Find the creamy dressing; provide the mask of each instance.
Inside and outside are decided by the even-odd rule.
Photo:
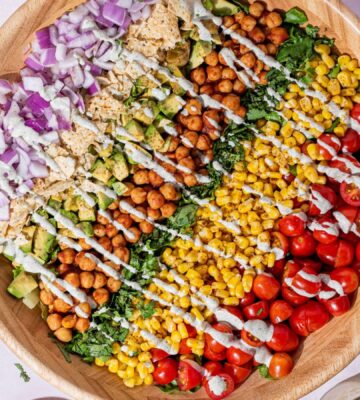
[[[319,221],[313,220],[308,226],[308,227],[311,231],[315,231],[315,230],[319,231],[323,231],[330,235],[339,236],[339,229],[337,224],[326,221],[322,223],[317,222]]]
[[[311,202],[319,209],[321,214],[324,214],[333,208],[333,205],[323,196],[317,191],[313,189],[311,191]]]

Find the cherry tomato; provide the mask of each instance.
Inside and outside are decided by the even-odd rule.
[[[160,360],[155,368],[153,375],[155,381],[160,385],[164,385],[168,384],[174,380],[177,376],[178,368],[178,364],[174,359],[170,358],[165,358],[167,359]]]
[[[258,298],[262,300],[273,300],[278,294],[280,290],[280,284],[276,278],[270,275],[263,273],[264,274],[257,275],[254,281],[253,286],[253,291]]]
[[[212,351],[206,343],[205,342],[204,357],[207,359],[213,361],[220,361],[225,360],[226,356],[226,350],[223,351],[218,353]]]
[[[166,352],[160,349],[155,348],[151,348],[153,349],[150,349],[151,357],[153,363],[155,363],[164,359],[170,356],[169,355],[167,352]]]
[[[342,150],[343,153],[357,153],[360,149],[360,136],[359,132],[358,132],[353,129],[349,128],[346,132],[344,137],[341,138]]]
[[[276,260],[274,265],[272,268],[268,268],[267,271],[271,273],[278,278],[281,278],[285,268],[286,260],[284,257],[283,259],[277,260]]]
[[[353,292],[358,288],[359,284],[359,278],[356,272],[353,268],[347,267],[338,267],[340,268],[336,268],[332,271],[329,273],[331,279],[341,283],[342,286],[345,294],[349,294]]]
[[[344,296],[340,296],[332,298],[328,300],[323,301],[323,303],[330,314],[334,316],[340,316],[346,313],[350,308],[350,301],[348,296],[346,295],[342,295]]]
[[[276,353],[272,356],[269,367],[269,372],[270,376],[274,379],[278,379],[282,378],[286,376],[292,371],[294,363],[293,362],[292,358],[286,353]]]
[[[192,326],[188,324],[185,324],[188,334],[188,338],[195,338],[197,337],[197,333],[196,329]]]
[[[298,289],[306,292],[312,295],[316,295],[321,288],[322,284],[321,280],[317,275],[315,270],[310,267],[305,267],[293,277],[291,286],[294,290]]]
[[[354,248],[352,244],[344,240],[339,240],[334,243],[328,244],[328,245],[320,243],[316,248],[317,254],[321,261],[325,263],[334,267],[341,267],[350,265],[354,258]]]
[[[192,350],[187,344],[187,339],[183,339],[180,341],[179,354],[183,355],[192,354]]]
[[[322,198],[326,199],[332,206],[333,207],[336,205],[337,201],[337,196],[335,192],[329,187],[324,185],[316,184],[312,184],[311,187],[311,199],[314,199],[314,201],[310,200],[310,205],[309,209],[308,214],[312,216],[317,216],[323,214],[324,214],[324,212],[318,208],[315,203],[315,200],[317,198],[319,203],[323,203]]]
[[[307,336],[311,333],[319,329],[325,325],[329,320],[330,316],[324,305],[315,301],[310,300],[305,304],[298,306],[293,312],[290,318],[290,325],[293,331],[297,334],[303,336]]]
[[[351,117],[358,121],[359,123],[360,121],[360,104],[355,104],[350,113]]]
[[[360,260],[360,242],[359,242],[356,247],[356,257],[359,262]]]
[[[226,358],[229,363],[239,366],[243,365],[252,359],[254,357],[250,354],[245,352],[238,348],[234,347],[231,347],[227,349],[226,354]]]
[[[181,360],[179,363],[177,382],[180,390],[183,391],[188,391],[194,388],[202,383],[202,378],[201,367],[195,361],[191,360]]]
[[[306,155],[310,155],[308,154],[308,150],[307,149],[310,144],[313,144],[313,142],[309,140],[307,140],[301,147],[301,152]]]
[[[270,341],[266,342],[266,345],[271,349],[277,352],[289,352],[293,351],[297,348],[299,344],[299,340],[297,335],[286,325],[281,323],[274,325],[274,330],[273,335]]]
[[[250,333],[243,329],[241,332],[241,339],[249,345],[255,347],[259,347],[264,343]]]
[[[360,260],[355,260],[353,264],[352,263],[351,268],[357,273],[359,280],[360,278]]]
[[[210,377],[204,380],[204,387],[210,399],[215,400],[220,400],[226,397],[233,392],[235,388],[235,384],[233,378],[229,375],[225,373],[222,373],[215,376],[220,378],[224,381],[226,388],[221,394],[215,394],[212,390],[211,380],[215,378],[216,377]]]
[[[291,304],[294,305],[300,305],[305,303],[308,299],[307,297],[303,296],[302,296],[298,294],[290,288],[285,286],[283,286],[282,289],[282,297]]]
[[[287,301],[283,300],[275,300],[270,306],[270,319],[273,324],[278,324],[288,319],[291,315],[293,311],[293,307]]]
[[[293,277],[302,269],[298,263],[293,260],[289,260],[286,264],[284,269],[282,282],[284,282],[285,278],[291,278]]]
[[[238,366],[233,364],[228,363],[224,363],[224,372],[228,374],[233,378],[235,385],[238,385],[245,381],[249,376],[251,372],[251,367],[242,366]]]
[[[343,172],[350,173],[351,173],[351,168],[349,168],[349,161],[354,167],[359,168],[360,164],[355,157],[349,154],[344,154],[340,156],[338,156],[335,160],[331,160],[329,163],[329,167],[334,168],[336,168]]]
[[[282,233],[288,237],[293,237],[301,235],[304,232],[305,228],[305,221],[298,216],[296,215],[291,215],[284,217],[280,220],[279,224],[279,228]]]
[[[289,242],[285,235],[284,235],[280,232],[271,232],[272,240],[271,246],[274,247],[282,249],[284,254],[284,256],[285,258],[289,250]]]
[[[255,303],[254,303],[244,308],[243,311],[245,318],[249,320],[255,319],[259,319],[263,320],[267,318],[269,314],[269,306],[267,301],[260,301]]]
[[[332,243],[336,241],[339,235],[339,230],[337,226],[336,221],[332,218],[325,216],[323,216],[316,221],[315,229],[313,229],[313,237],[319,242],[324,244],[328,244]]]
[[[308,267],[312,268],[315,272],[319,273],[321,269],[322,265],[323,264],[319,261],[313,260],[314,259],[300,258],[294,258],[293,262],[294,261],[295,262],[299,265],[300,269]]]
[[[240,308],[235,306],[225,306],[223,308],[236,317],[240,320],[243,320],[243,317],[242,312]],[[233,327],[235,329],[236,327],[237,326]],[[220,320],[219,322],[221,322]]]
[[[207,361],[203,366],[210,375],[217,375],[223,372],[224,370],[223,366],[220,362],[216,361]]]
[[[350,183],[342,182],[340,188],[340,192],[341,196],[345,202],[352,206],[360,207],[360,188],[353,183]]]
[[[336,156],[339,151],[341,147],[341,143],[339,139],[333,134],[323,134],[318,138],[318,142],[317,142],[320,155],[321,155],[324,160],[330,160],[335,156]]]
[[[301,235],[290,239],[290,252],[293,256],[298,257],[308,257],[315,253],[316,249],[316,242],[312,235],[310,231],[306,231]]]
[[[211,351],[216,353],[220,353],[225,350],[225,346],[224,346],[216,341],[210,334],[206,333],[205,334],[205,340]],[[223,332],[231,334],[232,333],[232,329],[230,325],[226,323],[216,323],[212,325],[212,328],[220,332]]]
[[[254,293],[252,292],[248,292],[250,293],[245,293],[245,296],[241,299],[240,300],[239,304],[241,308],[247,307],[248,306],[254,303],[256,299]]]

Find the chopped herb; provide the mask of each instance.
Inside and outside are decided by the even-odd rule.
[[[274,68],[272,68],[267,74],[266,78],[268,82],[268,86],[277,92],[282,96],[286,93],[288,85],[289,85],[290,81],[288,80],[283,72],[278,70]],[[259,90],[257,88],[255,91]]]
[[[341,69],[339,64],[336,64],[335,67],[332,68],[328,75],[329,78],[331,79],[335,79],[339,73]]]
[[[263,311],[263,308],[261,308],[257,311],[256,315],[260,315]]]
[[[169,218],[168,222],[168,226],[173,229],[175,229],[181,231],[184,229],[191,227],[195,222],[196,215],[198,208],[198,206],[193,204],[189,204],[178,208],[175,214]]]
[[[208,177],[210,178],[210,182],[202,185],[193,186],[191,187],[187,187],[187,189],[190,193],[198,198],[203,199],[207,198],[208,199],[213,199],[215,190],[221,185],[222,179],[222,174],[214,169],[212,163],[209,163],[207,167],[208,173]],[[186,196],[183,196],[183,201],[188,203],[192,203],[192,200],[187,198]]]
[[[261,376],[267,379],[272,380],[274,379],[270,376],[268,367],[264,364],[261,365],[256,368],[258,369]]]
[[[331,126],[324,131],[327,133],[332,133],[334,130],[341,122],[340,118],[336,118],[333,122]]]
[[[179,391],[179,388],[176,380],[173,380],[173,381],[166,385],[158,385],[158,388],[162,391],[166,393],[173,393]]]
[[[26,383],[28,383],[31,379],[25,370],[23,366],[19,363],[14,363],[15,367],[20,371],[20,378]]]
[[[66,350],[64,345],[55,337],[53,333],[49,333],[48,336],[51,340],[58,348],[59,350],[62,354],[67,363],[71,363],[72,362],[71,360],[70,353]]]
[[[293,7],[292,9],[288,10],[285,14],[284,22],[292,24],[296,24],[299,25],[303,24],[308,21],[308,19],[304,11],[303,11],[297,7]]]
[[[141,303],[136,305],[137,309],[141,312],[142,317],[145,319],[151,318],[154,315],[155,311],[155,303],[152,301],[148,302],[150,303],[144,304],[142,301]]]
[[[289,170],[292,175],[296,177],[297,175],[297,165],[289,165]]]

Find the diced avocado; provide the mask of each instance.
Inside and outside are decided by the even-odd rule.
[[[59,210],[60,214],[69,219],[74,223],[72,224],[77,224],[79,222],[79,218],[78,217],[74,212],[63,209]]]
[[[168,76],[160,72],[155,71],[157,72],[155,72],[155,77],[163,84],[169,82],[169,80]]]
[[[128,177],[129,173],[129,171],[127,163],[125,156],[121,153],[115,153],[111,158],[114,162],[112,168],[112,173],[117,180],[121,181]]]
[[[171,119],[182,109],[183,105],[183,99],[178,96],[174,94],[172,94],[169,96],[159,104],[160,109],[163,114],[168,118]]]
[[[92,173],[93,177],[106,184],[111,177],[112,176],[111,171],[108,170],[104,162],[100,160],[97,160],[92,168]]]
[[[145,150],[140,146],[135,144],[132,144],[132,147],[138,151],[144,153],[147,157],[152,158],[151,154]],[[134,165],[139,164],[134,160],[132,159],[130,155],[127,154],[127,159],[129,163]]]
[[[39,304],[40,298],[40,292],[38,288],[35,288],[33,291],[28,294],[23,298],[23,302],[25,306],[32,310],[33,309]]]
[[[35,225],[31,225],[23,228],[22,231],[27,241],[27,242],[23,244],[20,248],[24,253],[30,253],[32,250],[33,238],[37,227]]]
[[[77,226],[84,231],[85,234],[90,237],[94,236],[94,232],[93,227],[91,223],[92,222],[87,222],[83,221],[85,222],[80,222]]]
[[[80,221],[96,221],[96,217],[94,209],[87,204],[84,199],[80,198],[77,199],[78,211],[78,217]]]
[[[126,124],[125,129],[134,137],[139,141],[143,141],[144,139],[144,129],[141,125],[140,123],[135,120],[131,120]]]
[[[115,200],[105,195],[104,193],[100,192],[96,195],[98,196],[98,200],[99,208],[103,210],[106,210],[111,203]]]
[[[77,239],[77,237],[73,232],[73,231],[66,228],[60,228],[59,230],[59,234],[60,234],[67,237],[74,239]]]
[[[35,232],[33,242],[33,253],[40,259],[47,262],[56,245],[56,237],[50,234],[42,227],[38,226]]]
[[[48,205],[56,210],[59,210],[62,206],[62,201],[59,201],[52,198],[50,198],[48,202]]]
[[[51,199],[57,201],[61,203],[63,200],[62,196],[60,195],[62,194],[53,194],[55,195],[51,195]]]
[[[227,16],[236,14],[239,10],[238,6],[226,0],[212,0],[213,6],[212,12],[217,16]]]
[[[102,148],[100,152],[98,153],[100,157],[104,158],[112,156],[111,155],[113,150],[113,146],[114,145],[110,144],[105,148]]]
[[[168,136],[165,141],[164,144],[160,150],[159,148],[159,152],[163,153],[167,153],[169,150],[170,146],[172,142],[172,137],[170,136]]]
[[[204,61],[204,59],[212,50],[212,43],[207,41],[199,40],[193,46],[189,62],[189,67],[190,69],[194,69],[201,65]]]
[[[153,88],[157,86],[157,85],[153,80],[149,78],[145,75],[143,75],[136,79],[135,86],[138,88]]]
[[[164,127],[174,127],[174,126],[173,122],[169,119],[165,117],[161,117],[163,118],[158,118],[155,124],[156,128],[158,129],[160,133],[166,132],[166,129],[168,129]]]
[[[64,202],[64,204],[63,209],[67,211],[76,212],[78,211],[77,198],[77,196],[74,196],[69,193]]]
[[[186,65],[188,63],[190,55],[190,42],[188,41],[183,41],[178,43],[177,43],[175,47],[167,51],[166,56],[166,60],[169,65],[173,65],[175,66],[182,67]]]
[[[117,182],[113,183],[112,187],[116,194],[119,196],[123,195],[127,190],[127,186],[124,183],[120,182]]]
[[[159,113],[159,109],[157,105],[152,101],[147,101],[143,106],[143,107],[135,111],[134,118],[145,125],[150,125],[155,119]]]
[[[39,286],[38,285],[34,278],[29,274],[25,272],[21,272],[11,283],[7,289],[10,294],[19,299],[23,298],[33,291],[35,289]]]
[[[121,125],[124,126],[126,126],[128,122],[132,120],[132,116],[130,114],[126,113],[122,113],[120,116]]]
[[[145,134],[145,139],[146,143],[150,145],[153,149],[157,151],[161,149],[164,146],[165,142],[160,133],[159,133],[154,125],[150,125],[146,131]]]

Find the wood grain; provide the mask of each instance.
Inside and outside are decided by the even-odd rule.
[[[72,356],[72,364],[67,364],[58,349],[49,341],[47,327],[40,317],[39,312],[29,310],[6,293],[6,288],[11,280],[11,268],[3,260],[0,277],[0,337],[12,351],[44,379],[69,395],[72,399],[85,400],[144,399],[148,400],[167,399],[185,399],[186,395],[166,395],[154,387],[143,387],[130,390],[123,387],[119,379],[105,370],[82,363],[78,358]],[[333,376],[353,360],[360,353],[360,300],[356,300],[353,309],[343,317],[334,319],[324,328],[307,339],[296,356],[298,360],[292,375],[278,382],[265,380],[255,373],[228,399],[285,400],[295,400],[315,389]],[[0,74],[14,77],[23,64],[23,53],[35,30],[52,22],[66,10],[82,2],[81,0],[29,0],[0,29]],[[267,0],[269,7],[287,9],[295,5],[307,11],[311,23],[320,26],[323,33],[335,38],[338,47],[343,52],[358,56],[360,47],[359,21],[339,0]],[[203,390],[190,397],[193,399],[207,399]]]

